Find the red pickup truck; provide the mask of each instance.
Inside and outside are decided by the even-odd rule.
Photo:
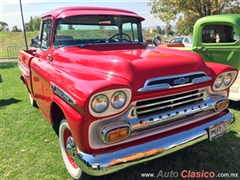
[[[158,47],[149,47],[144,40],[141,23],[145,19],[130,11],[111,8],[95,7],[65,7],[53,10],[43,15],[39,37],[39,41],[35,44],[36,50],[19,51],[19,67],[21,71],[21,78],[27,88],[32,105],[37,106],[42,113],[53,127],[59,137],[61,151],[64,162],[68,171],[73,178],[78,179],[82,178],[86,175],[99,176],[115,172],[132,165],[145,162],[173,152],[204,140],[214,140],[227,132],[235,120],[234,116],[228,109],[228,100],[229,88],[237,77],[238,70],[230,66],[208,62],[204,62],[200,56],[194,53],[190,52]]]

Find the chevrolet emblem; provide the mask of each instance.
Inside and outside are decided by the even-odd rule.
[[[181,77],[181,78],[174,80],[174,84],[179,84],[180,85],[184,84],[189,81],[189,78],[185,78]]]

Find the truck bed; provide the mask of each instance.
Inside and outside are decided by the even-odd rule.
[[[36,50],[23,50],[19,52],[18,57],[21,62],[22,60],[22,64],[23,63],[28,66],[29,66],[29,63],[31,59],[35,56],[36,52]]]

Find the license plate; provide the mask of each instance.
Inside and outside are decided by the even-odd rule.
[[[210,127],[209,128],[209,140],[211,140],[211,141],[216,139],[216,138],[220,137],[225,134],[227,130],[226,126],[226,122],[222,122],[222,123],[217,124]]]

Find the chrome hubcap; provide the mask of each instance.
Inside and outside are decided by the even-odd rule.
[[[70,135],[67,139],[66,144],[66,150],[69,155],[70,155],[73,159],[76,154],[76,145],[72,137]]]

